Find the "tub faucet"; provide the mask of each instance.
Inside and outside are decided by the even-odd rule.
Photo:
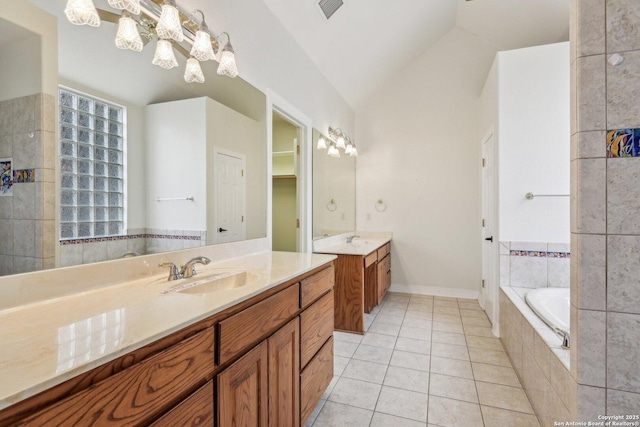
[[[350,244],[350,242],[351,244],[354,238],[358,238],[361,236],[357,235],[350,235],[352,236],[347,236],[346,241],[346,243]]]
[[[569,349],[570,347],[570,332],[561,329],[557,327],[554,327],[553,329],[555,333],[562,337],[563,341],[561,347],[564,349]]]
[[[208,265],[211,261],[210,259],[203,256],[198,256],[193,258],[188,261],[181,267],[180,272],[181,276],[185,278],[189,278],[197,274],[195,268],[195,264],[199,264]]]

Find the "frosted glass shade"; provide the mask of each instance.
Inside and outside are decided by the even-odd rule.
[[[185,39],[182,31],[182,26],[180,21],[179,12],[177,8],[170,4],[163,4],[162,9],[161,16],[156,27],[156,32],[159,37],[163,39],[172,39],[178,42],[181,42]]]
[[[320,137],[318,141],[317,149],[327,149],[327,147],[326,140],[322,137]]]
[[[72,24],[79,25],[88,25],[94,27],[98,27],[100,24],[100,19],[98,13],[92,0],[68,0],[64,13]]]
[[[235,55],[232,48],[231,48],[230,44],[227,44],[221,54],[220,59],[220,63],[217,72],[219,75],[223,75],[228,77],[235,78],[238,74],[237,66],[235,60]]]
[[[348,154],[352,157],[357,157],[358,155],[357,149],[354,145],[352,150],[351,153]]]
[[[205,79],[199,62],[196,58],[189,58],[187,61],[184,78],[187,83],[204,83]]]
[[[338,149],[336,146],[332,145],[329,149],[327,154],[332,157],[339,158],[340,156],[340,154]]]
[[[179,66],[172,47],[170,41],[161,39],[158,40],[156,49],[154,57],[152,63],[161,67],[165,69],[169,69]]]
[[[195,40],[192,48],[190,54],[199,61],[204,61],[211,60],[215,59],[215,55],[213,49],[211,41],[211,35],[204,31],[200,30],[196,32]]]
[[[354,147],[352,147],[354,146],[350,144],[346,146],[345,150],[345,154],[346,154],[350,155],[352,152]]]
[[[343,136],[339,136],[336,143],[337,143],[337,147],[340,148],[345,149],[346,147],[345,143],[345,139]]]
[[[143,43],[137,28],[137,24],[130,16],[122,16],[119,21],[118,29],[115,41],[116,46],[120,49],[127,49],[139,52],[143,50]]]
[[[129,11],[131,14],[136,15],[140,14],[141,10],[140,0],[108,0],[108,4],[112,7],[116,9],[125,10]]]

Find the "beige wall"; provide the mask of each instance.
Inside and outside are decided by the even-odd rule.
[[[572,167],[571,227],[572,232],[571,331],[572,335],[571,372],[578,384],[576,414],[577,420],[594,420],[601,414],[637,414],[640,407],[640,288],[637,281],[640,268],[640,227],[636,217],[640,209],[640,188],[638,184],[640,157],[606,158],[606,130],[640,128],[640,104],[636,93],[640,90],[640,2],[633,0],[572,0],[571,36],[572,74]],[[611,54],[619,52],[625,58],[622,64],[614,67],[605,61]]]
[[[410,286],[409,290],[419,291],[427,286],[467,291],[466,296],[477,296],[481,281],[480,176],[480,144],[477,137],[479,97],[496,52],[495,47],[465,31],[455,28],[372,95],[365,109],[357,112],[357,141],[360,154],[357,161],[357,230],[392,230],[394,249],[392,253],[393,285]],[[377,199],[383,199],[388,208],[383,212],[375,211],[374,206]]]

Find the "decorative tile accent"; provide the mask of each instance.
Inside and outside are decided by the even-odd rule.
[[[628,157],[636,157],[640,156],[640,129],[621,129],[617,130],[609,130],[607,133],[607,158]]]
[[[163,234],[133,234],[131,235],[123,235],[117,236],[101,237],[78,239],[60,240],[60,245],[68,245],[111,241],[122,240],[143,239],[150,238],[174,240],[191,240],[198,241],[202,240],[200,236],[173,235]]]
[[[12,168],[12,158],[5,158],[0,160],[0,196],[11,196],[12,194],[13,179]]]
[[[562,258],[570,258],[570,252],[557,252],[535,251],[511,250],[509,255],[513,256],[539,257]]]
[[[35,169],[19,169],[13,171],[13,179],[14,183],[31,183],[35,182]]]

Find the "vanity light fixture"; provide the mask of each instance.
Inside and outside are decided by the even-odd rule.
[[[110,6],[123,11],[121,15],[96,8],[92,0],[68,0],[65,13],[71,23],[81,25],[99,26],[102,20],[118,24],[118,28],[115,43],[118,48],[140,52],[146,43],[154,38],[158,39],[152,63],[166,69],[170,69],[179,66],[174,50],[182,54],[187,60],[184,78],[189,83],[204,83],[204,76],[200,62],[216,59],[220,64],[217,70],[218,74],[234,78],[238,73],[234,50],[231,44],[229,34],[225,32],[218,34],[209,31],[204,14],[201,10],[194,11],[189,17],[176,4],[176,0],[107,0]],[[193,18],[198,12],[202,17],[200,24],[196,23]],[[224,33],[228,41],[223,46],[219,40]],[[190,51],[183,46],[182,41],[192,45]]]
[[[195,10],[192,16],[199,12],[202,16],[202,20],[196,32],[195,39],[191,50],[190,55],[199,61],[215,60],[215,55],[211,40],[211,34],[210,34],[205,20],[204,13],[200,10]]]
[[[139,52],[143,50],[143,42],[137,28],[137,24],[131,17],[127,11],[124,11],[119,20],[118,30],[115,41],[116,46],[120,49],[127,49]]]
[[[237,65],[236,64],[234,51],[230,41],[230,37],[228,33],[224,32],[223,34],[227,36],[227,42],[224,46],[219,52],[220,57],[219,62],[219,66],[217,72],[220,75],[224,75],[233,78],[238,75]]]
[[[187,63],[185,71],[184,78],[187,83],[204,83],[205,79],[200,64],[200,62],[195,58],[192,57],[187,60]]]
[[[108,0],[108,4],[112,7],[116,9],[125,10],[129,12],[134,15],[138,15],[141,13],[141,9],[140,0]]]
[[[152,64],[159,66],[167,70],[179,66],[176,58],[170,41],[165,39],[159,39],[156,48]]]
[[[177,42],[181,42],[184,40],[184,36],[180,19],[179,12],[176,6],[175,0],[164,0],[164,4],[162,6],[162,10],[160,18],[155,29],[158,36],[163,39],[172,39]]]
[[[88,25],[94,27],[100,26],[100,19],[96,8],[92,0],[69,0],[65,8],[65,14],[71,23],[77,25]]]
[[[340,157],[339,148],[342,148],[346,154],[352,157],[357,157],[358,155],[357,149],[355,144],[348,135],[346,135],[340,128],[336,129],[329,127],[328,133],[329,135],[328,146],[327,141],[323,136],[318,141],[317,149],[328,149],[327,154],[332,157]]]

